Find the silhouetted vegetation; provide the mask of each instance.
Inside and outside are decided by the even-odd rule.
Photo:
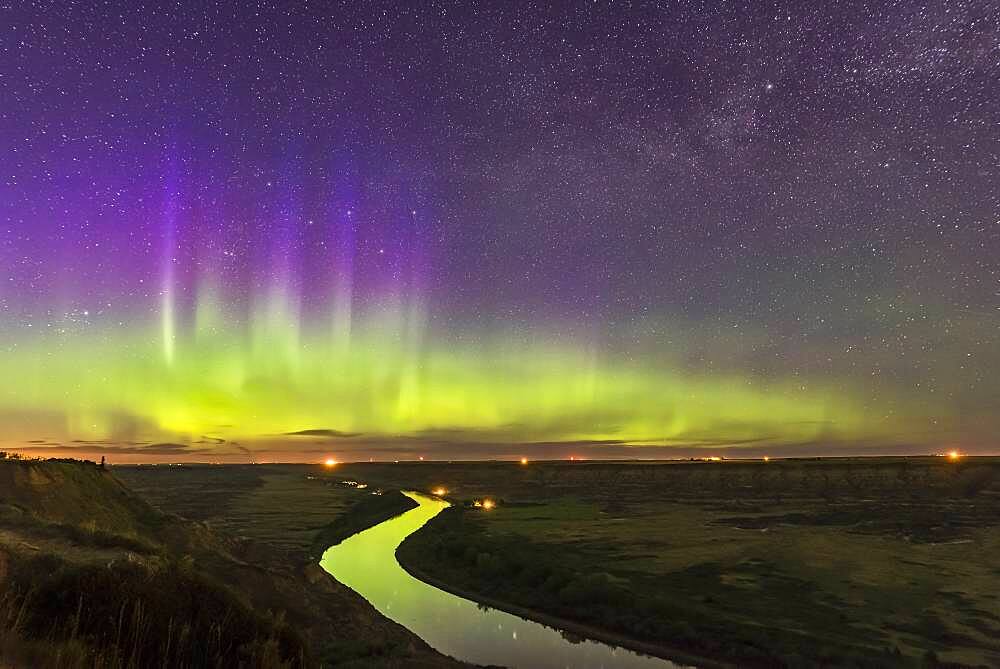
[[[78,524],[71,524],[52,522],[36,516],[33,512],[17,507],[0,504],[0,522],[5,527],[19,530],[29,537],[40,538],[70,542],[75,545],[98,548],[119,548],[143,554],[159,554],[163,549],[150,540],[131,532],[121,533],[108,531],[97,526],[96,522],[88,521]]]
[[[33,666],[120,668],[161,667],[221,667],[232,666],[270,668],[304,666],[307,652],[302,640],[282,618],[251,611],[236,595],[193,570],[189,563],[177,562],[150,565],[136,562],[79,566],[62,563],[50,556],[19,562],[10,574],[2,612],[4,628],[9,630],[6,653]]]

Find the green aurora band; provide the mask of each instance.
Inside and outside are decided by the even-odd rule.
[[[5,418],[7,440],[28,439],[128,440],[169,439],[186,443],[206,435],[227,440],[272,437],[303,429],[325,429],[390,437],[432,435],[461,442],[612,441],[636,445],[790,444],[863,440],[938,444],[942,433],[926,433],[931,424],[925,404],[892,399],[891,408],[870,401],[861,384],[842,381],[805,385],[801,379],[726,371],[693,370],[670,356],[611,354],[598,346],[550,331],[526,339],[525,330],[472,337],[435,335],[421,300],[390,297],[352,316],[341,309],[318,321],[306,321],[290,292],[275,288],[242,319],[233,317],[216,290],[203,286],[183,328],[171,300],[146,325],[90,326],[83,332],[52,325],[0,353],[7,380],[0,391],[0,411]],[[674,345],[683,350],[697,336],[688,332]],[[952,419],[947,412],[937,411],[935,424]]]

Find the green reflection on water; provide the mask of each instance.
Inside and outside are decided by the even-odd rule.
[[[450,505],[444,500],[415,493],[405,493],[420,505],[416,508],[351,537],[326,551],[320,565],[338,580],[361,594],[381,613],[411,630],[439,651],[457,658],[475,663],[539,669],[573,667],[613,668],[676,668],[673,663],[590,641],[572,642],[555,630],[501,611],[482,608],[474,602],[453,595],[413,578],[395,560],[395,550],[404,539]]]

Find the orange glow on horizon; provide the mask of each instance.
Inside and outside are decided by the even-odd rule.
[[[523,465],[527,465],[528,463],[528,459],[525,457],[521,457],[520,460],[520,464]]]
[[[957,461],[962,456],[958,450],[950,450],[947,455],[948,459],[952,461]]]
[[[332,467],[337,465],[338,463],[335,459],[331,458],[327,458],[324,462],[325,467]]]
[[[437,487],[432,490],[432,494],[439,497],[446,495],[448,490],[443,487]]]

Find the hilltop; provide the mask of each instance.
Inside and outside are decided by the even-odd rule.
[[[449,667],[461,665],[434,652],[414,635],[380,616],[365,600],[330,577],[314,563],[288,562],[286,554],[264,543],[233,537],[209,525],[159,511],[137,495],[109,471],[91,462],[68,460],[29,461],[0,459],[0,592],[0,666],[78,667],[203,666],[280,667],[354,666],[375,667]]]

